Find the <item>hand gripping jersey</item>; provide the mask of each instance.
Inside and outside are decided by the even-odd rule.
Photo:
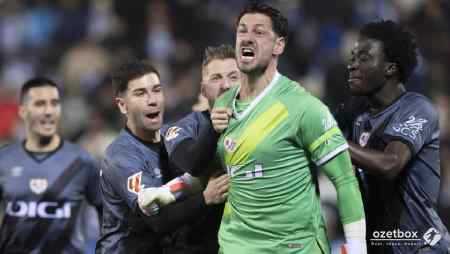
[[[329,247],[325,232],[324,223],[321,213],[320,203],[311,172],[313,168],[324,164],[345,150],[348,146],[327,107],[307,92],[300,85],[277,73],[267,88],[251,102],[236,100],[240,88],[234,87],[220,97],[214,106],[227,106],[232,108],[234,116],[230,120],[229,125],[218,141],[218,152],[227,168],[231,178],[228,200],[225,207],[219,234],[219,241],[222,253],[228,254],[251,253],[265,254],[274,253],[282,254],[293,253],[313,254],[318,253],[329,253]]]
[[[6,146],[0,150],[0,193],[1,201],[5,203],[6,207],[5,215],[0,230],[0,253],[83,253],[84,245],[84,237],[78,227],[82,225],[81,206],[86,199],[91,204],[99,207],[101,203],[98,190],[99,171],[95,160],[78,146],[62,140],[60,146],[53,152],[40,154],[28,152],[24,147],[24,143],[20,142]]]

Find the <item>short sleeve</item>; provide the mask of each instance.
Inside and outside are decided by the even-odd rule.
[[[419,99],[400,108],[398,112],[396,112],[392,119],[384,130],[384,136],[385,142],[388,143],[397,140],[404,142],[409,146],[413,155],[417,154],[425,144],[439,137],[438,125],[438,116],[436,111],[432,105],[427,101],[423,99]]]
[[[311,99],[308,108],[301,113],[298,125],[297,137],[306,151],[310,154],[311,158],[310,158],[317,166],[321,166],[349,147],[334,118],[326,106],[317,99]]]

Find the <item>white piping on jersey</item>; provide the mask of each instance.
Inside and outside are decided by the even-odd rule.
[[[316,163],[317,166],[320,166],[324,164],[329,161],[329,160],[333,158],[338,154],[345,150],[349,147],[347,143],[346,143],[342,145],[336,148],[336,149],[325,156]]]
[[[242,113],[238,113],[236,109],[236,98],[237,94],[239,94],[241,86],[237,91],[237,93],[233,101],[233,106],[232,104],[233,110],[233,115],[237,120],[241,120],[242,119],[249,114],[249,113],[262,99],[275,85],[278,81],[281,76],[279,72],[277,70],[272,80],[266,88],[258,95]]]

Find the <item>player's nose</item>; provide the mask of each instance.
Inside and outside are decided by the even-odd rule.
[[[231,88],[232,84],[233,83],[229,80],[225,79],[221,84],[221,90],[225,91]]]

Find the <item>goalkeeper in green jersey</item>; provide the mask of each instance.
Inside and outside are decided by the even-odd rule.
[[[247,6],[238,18],[236,40],[236,55],[238,66],[242,73],[241,85],[233,87],[218,98],[211,116],[215,129],[222,133],[218,143],[218,153],[225,165],[230,176],[230,184],[228,200],[225,206],[219,233],[220,252],[226,254],[273,254],[301,253],[310,254],[331,253],[321,212],[320,203],[311,171],[317,169],[323,171],[332,181],[337,191],[339,212],[345,235],[346,243],[341,250],[348,254],[366,254],[365,229],[365,217],[360,193],[347,150],[348,146],[327,107],[297,83],[278,73],[277,68],[278,57],[284,52],[287,36],[287,21],[278,10],[266,5],[252,3]]]

